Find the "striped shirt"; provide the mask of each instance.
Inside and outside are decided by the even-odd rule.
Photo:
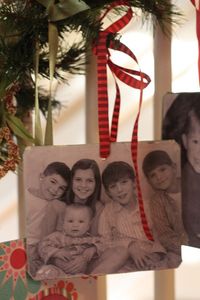
[[[134,210],[129,210],[120,205],[119,203],[113,201],[106,204],[100,216],[98,229],[98,233],[103,236],[112,238],[116,239],[118,235],[118,237],[132,238],[142,240],[146,240],[146,237],[141,222],[139,209],[137,206]]]
[[[175,199],[170,196],[172,195],[165,192],[156,192],[151,199],[150,207],[153,223],[154,221],[154,227],[158,235],[158,237],[161,243],[167,250],[174,251],[179,251],[181,243],[186,243],[187,237],[183,225],[181,217],[180,204],[176,203]],[[176,197],[182,197],[179,192]]]

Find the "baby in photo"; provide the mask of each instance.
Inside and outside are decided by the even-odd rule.
[[[87,269],[88,264],[93,257],[97,253],[97,249],[101,247],[101,242],[99,237],[91,236],[89,232],[93,216],[92,209],[88,206],[83,205],[79,204],[71,204],[66,207],[65,214],[64,222],[62,231],[56,231],[45,238],[39,243],[39,249],[38,247],[39,254],[43,261],[45,265],[36,273],[36,278],[41,279],[47,279],[55,278],[55,273],[56,275],[58,271],[58,267],[61,271],[61,273],[74,275],[69,270],[69,262],[73,261],[74,258],[78,256],[82,257],[85,262],[85,265],[80,264],[80,269],[74,273],[85,274]]]

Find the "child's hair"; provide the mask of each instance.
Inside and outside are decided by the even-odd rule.
[[[66,207],[66,214],[69,208],[71,208],[77,210],[81,209],[85,209],[89,212],[89,216],[91,220],[92,219],[94,215],[92,208],[89,206],[78,203],[70,203],[72,204],[68,204]]]
[[[149,172],[153,171],[156,167],[167,164],[168,165],[173,165],[173,162],[167,152],[162,150],[155,150],[150,152],[145,156],[145,157],[143,161],[142,168],[145,175],[147,177],[149,176]]]
[[[120,161],[116,161],[109,163],[104,170],[102,174],[102,181],[105,189],[108,190],[109,185],[120,180],[121,179],[125,178],[129,178],[133,180],[134,182],[135,178],[135,174],[132,166],[127,163],[128,162]]]
[[[53,162],[47,165],[43,172],[44,177],[45,176],[48,176],[53,174],[57,174],[61,176],[62,178],[66,180],[66,182],[70,183],[71,176],[71,172],[69,167],[64,163],[63,162],[59,162],[55,161],[57,162]]]
[[[66,197],[67,199],[67,193],[71,184],[71,171],[69,167],[64,163],[63,162],[59,162],[55,161],[47,165],[43,172],[44,177],[45,176],[48,176],[53,174],[57,174],[61,176],[66,182],[68,184],[66,190],[62,196],[58,199],[63,202],[67,202]]]
[[[194,105],[195,99],[199,99],[197,100],[200,101],[200,94],[194,93],[179,93],[167,111],[163,121],[162,131],[162,135],[164,139],[175,139],[180,145],[181,141],[181,134],[184,132],[187,125],[188,117],[189,112],[191,111]]]
[[[80,159],[72,166],[71,173],[71,178],[72,182],[76,171],[80,169],[83,170],[91,169],[93,171],[95,179],[95,189],[93,194],[89,196],[85,205],[90,206],[93,210],[95,213],[95,205],[98,200],[100,200],[101,186],[101,178],[100,171],[98,165],[96,161],[92,159]],[[72,188],[71,188],[69,192],[69,197],[68,201],[69,203],[73,203],[74,202],[74,198],[75,196],[73,191]]]
[[[192,127],[192,118],[195,117],[200,124],[200,111],[197,111],[193,109],[188,113],[188,118],[187,118],[183,132],[183,133],[187,135],[190,131]]]
[[[162,126],[162,135],[163,139],[174,139],[181,147],[181,161],[183,166],[187,159],[186,149],[183,144],[182,139],[182,134],[186,134],[190,131],[191,115],[192,110],[199,121],[200,121],[200,93],[193,93],[181,93],[177,96],[168,110],[164,118]]]

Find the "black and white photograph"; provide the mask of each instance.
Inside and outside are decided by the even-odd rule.
[[[181,181],[180,149],[179,145],[174,141],[158,141],[146,143],[144,142],[139,142],[139,157],[141,172],[141,177],[142,189],[144,197],[144,201],[148,208],[151,218],[154,234],[158,239],[167,252],[167,263],[169,268],[176,267],[178,262],[181,263],[181,244],[188,244],[188,238],[183,224],[182,215],[182,204]]]
[[[151,153],[152,149],[160,149],[160,143],[139,142],[138,153],[139,178],[144,203],[144,210],[149,228],[152,233],[153,239],[148,239],[141,218],[141,211],[138,201],[137,182],[132,160],[130,143],[113,143],[111,147],[111,155],[106,159],[99,158],[99,145],[54,146],[30,147],[26,149],[24,156],[24,180],[26,203],[26,243],[28,262],[28,273],[36,280],[51,279],[76,276],[87,274],[95,275],[121,273],[144,270],[164,269],[177,267],[181,263],[180,242],[176,239],[181,221],[177,224],[177,228],[172,227],[180,216],[179,190],[174,192],[175,184],[180,182],[180,158],[177,154],[177,145],[170,141],[163,141],[164,148],[176,157],[170,158],[167,153]],[[169,235],[163,236],[163,232],[157,229],[170,219],[168,226],[172,229]],[[164,204],[157,203],[156,197],[161,193],[164,195],[162,200]],[[166,173],[159,183],[154,174]],[[177,207],[173,206],[172,202],[177,202]],[[149,159],[147,155],[154,155]],[[167,185],[172,183],[173,187]],[[168,212],[171,214],[169,219]]]
[[[162,133],[163,139],[173,139],[180,145],[181,151],[182,186],[182,209],[183,223],[188,236],[188,245],[191,246],[200,248],[200,203],[199,199],[200,191],[200,93],[196,92],[189,92],[187,93],[167,93],[163,99],[163,116]]]

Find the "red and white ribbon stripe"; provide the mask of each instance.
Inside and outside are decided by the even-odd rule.
[[[125,45],[119,41],[116,43],[111,40],[109,44],[109,35],[118,33],[122,29],[129,23],[133,16],[133,13],[131,8],[127,1],[116,1],[110,5],[103,15],[100,21],[114,8],[122,5],[128,8],[127,10],[121,18],[116,21],[104,30],[100,31],[98,39],[95,43],[93,48],[94,52],[97,57],[97,68],[98,90],[98,114],[99,130],[100,152],[100,157],[107,158],[110,153],[110,143],[117,140],[118,123],[120,110],[120,90],[117,82],[117,78],[129,86],[140,90],[140,99],[138,112],[134,126],[132,138],[131,149],[136,176],[138,195],[138,199],[140,210],[141,219],[144,231],[149,240],[153,240],[153,237],[149,228],[144,209],[139,179],[137,160],[138,138],[138,124],[142,101],[142,91],[151,81],[149,76],[143,72],[122,67],[112,62],[111,57],[110,49],[122,52],[126,54],[138,64],[137,59],[132,51]],[[109,113],[108,115],[109,108],[108,97],[107,74],[107,67],[109,67],[114,77],[116,89],[116,95],[111,127],[111,133],[109,129]]]

